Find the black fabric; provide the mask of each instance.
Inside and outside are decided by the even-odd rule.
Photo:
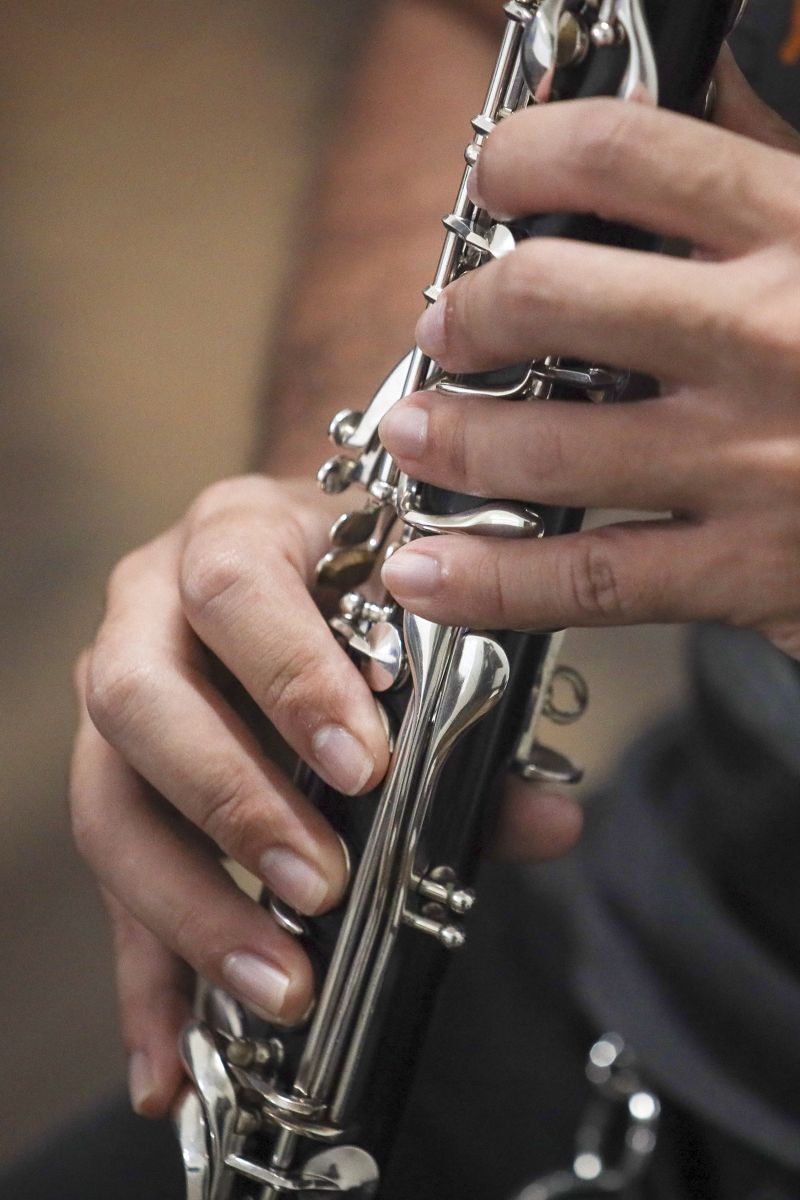
[[[472,917],[467,950],[457,959],[438,1004],[419,1079],[380,1200],[511,1200],[524,1184],[571,1163],[575,1132],[590,1093],[583,1069],[587,1051],[601,1029],[591,1024],[576,1001],[568,967],[574,903],[582,869],[576,856],[540,870],[487,866],[479,883],[480,903]],[[131,1115],[123,1095],[101,1110],[78,1121],[9,1172],[0,1175],[0,1200],[184,1200],[179,1158],[171,1126],[141,1121]],[[798,1178],[699,1119],[665,1094],[658,1153],[645,1181],[627,1193],[624,1200],[800,1200]],[[593,828],[586,846],[592,850]]]
[[[420,1078],[400,1140],[395,1174],[388,1182],[385,1200],[511,1200],[526,1183],[572,1163],[575,1133],[591,1093],[583,1071],[588,1049],[607,1026],[587,1018],[586,1007],[574,984],[571,969],[586,859],[600,851],[600,821],[591,823],[581,853],[543,868],[488,867],[479,882],[479,904],[471,921],[467,953],[455,964],[439,1003]],[[699,1115],[668,1089],[660,1090],[664,1111],[657,1150],[646,1178],[627,1192],[624,1200],[800,1200],[800,1175]],[[615,963],[609,961],[605,975],[613,987]],[[675,1043],[673,1053],[681,1056],[687,1047]]]
[[[49,1138],[18,1163],[0,1174],[0,1200],[183,1200],[185,1189],[182,1166],[174,1133],[170,1124],[145,1121],[132,1113],[126,1096],[121,1095],[100,1106],[95,1112],[84,1114]]]
[[[731,40],[740,64],[755,88],[767,103],[794,125],[800,129],[800,88],[798,84],[798,59],[788,54],[791,31],[796,20],[794,0],[750,0],[749,6],[739,27]]]
[[[780,866],[796,861],[798,840],[786,820],[784,837],[760,838],[756,819],[751,839],[760,871],[745,871],[735,893],[714,868],[716,852],[705,854],[708,832],[694,840],[692,830],[701,825],[705,804],[715,816],[726,800],[735,811],[737,796],[733,790],[712,796],[712,782],[693,754],[698,732],[690,716],[650,735],[628,760],[614,785],[613,801],[597,806],[592,815],[592,831],[581,854],[582,865],[573,908],[578,946],[575,957],[578,994],[599,1025],[614,1028],[632,1043],[653,1084],[702,1117],[785,1166],[800,1172],[800,959],[775,952],[753,913],[756,902],[779,924],[782,902],[796,906],[796,864],[789,878],[780,879]],[[789,813],[795,834],[800,833],[800,811],[795,792]],[[774,870],[770,854],[759,854],[759,841],[777,846]],[[698,777],[705,778],[705,791],[697,786]]]

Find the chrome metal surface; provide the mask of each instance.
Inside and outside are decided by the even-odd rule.
[[[741,0],[740,5],[732,21],[731,26],[728,32],[731,33],[735,30],[749,6],[750,0]]]
[[[622,1199],[644,1174],[656,1148],[661,1109],[659,1099],[643,1080],[634,1055],[617,1033],[603,1035],[592,1047],[587,1060],[586,1073],[595,1090],[576,1135],[572,1167],[546,1176],[525,1188],[515,1200],[577,1200],[581,1197],[616,1196]],[[625,1123],[621,1139],[617,1128],[620,1118]]]
[[[365,509],[344,514],[335,522],[331,529],[331,544],[337,547],[359,545],[370,540],[374,534],[382,509],[377,505],[371,505]]]
[[[379,582],[378,568],[398,546],[438,533],[512,537],[542,537],[546,524],[533,506],[493,498],[461,512],[429,512],[421,485],[401,472],[379,440],[379,423],[400,399],[420,390],[460,397],[479,395],[524,402],[557,397],[560,389],[587,401],[614,398],[625,374],[602,365],[565,362],[551,356],[497,376],[502,382],[452,378],[416,347],[394,367],[363,412],[349,409],[336,414],[328,431],[338,453],[319,471],[322,489],[336,495],[355,485],[365,490],[364,508],[341,515],[331,530],[330,549],[318,564],[317,581],[340,592],[339,611],[329,620],[376,695],[381,694],[392,745],[390,768],[378,792],[369,799],[372,815],[368,832],[354,843],[352,882],[339,912],[332,952],[326,944],[318,1000],[300,1032],[254,1025],[242,1008],[214,988],[205,991],[200,1022],[189,1026],[183,1042],[186,1064],[195,1086],[178,1113],[191,1200],[275,1200],[285,1195],[346,1195],[365,1200],[378,1192],[378,1164],[353,1141],[352,1109],[376,1035],[375,1020],[396,968],[398,944],[417,947],[429,936],[445,950],[459,949],[467,938],[463,923],[476,899],[447,865],[446,847],[431,845],[441,775],[461,737],[483,720],[505,693],[511,673],[506,653],[492,636],[430,622],[400,610]],[[639,0],[589,0],[583,5],[557,0],[510,0],[504,7],[508,20],[482,111],[474,118],[463,173],[434,276],[424,295],[431,304],[458,275],[514,251],[514,235],[471,202],[466,184],[496,124],[532,103],[531,82],[543,100],[556,67],[568,68],[594,52],[590,30],[603,18],[630,44],[626,91],[651,88],[650,60]],[[582,707],[580,684],[557,665],[562,635],[543,635],[542,658],[514,758],[523,777],[569,784],[581,774],[568,761],[540,743],[542,721],[572,719]],[[271,914],[281,929],[297,938],[314,937],[319,926],[272,899]],[[318,784],[310,768],[300,766],[297,785],[313,794]],[[556,697],[552,686],[567,683],[569,702]],[[644,1099],[633,1104],[644,1115]]]
[[[412,507],[414,501],[408,492],[401,503],[401,517],[408,526],[418,532],[431,534],[444,533],[470,533],[475,535],[508,538],[527,538],[544,536],[544,526],[539,514],[522,504],[489,504],[463,511],[457,514],[439,514],[422,512]]]
[[[266,1066],[273,1069],[281,1065],[284,1055],[282,1044],[275,1037],[265,1043],[248,1037],[229,1042],[225,1051],[225,1058],[228,1065],[235,1068],[246,1069],[252,1067],[257,1067],[263,1070]]]
[[[584,715],[589,705],[589,691],[585,680],[579,672],[571,667],[562,664],[557,666],[552,675],[548,692],[543,709],[543,715],[552,722],[558,725],[572,725]],[[559,693],[564,690],[568,692],[571,702],[567,704],[563,698],[559,699]]]
[[[537,741],[525,759],[515,761],[515,771],[524,781],[559,785],[574,785],[581,782],[584,772],[560,752]]]
[[[451,232],[466,246],[476,251],[483,258],[495,260],[505,257],[516,249],[516,243],[513,233],[505,224],[497,223],[486,229],[473,220],[469,221],[455,214],[443,218],[443,225]]]
[[[408,374],[413,352],[409,352],[393,369],[377,391],[365,413],[361,414],[349,414],[359,419],[353,422],[353,426],[340,441],[334,427],[342,414],[337,415],[332,424],[332,433],[341,447],[356,451],[363,451],[368,449],[377,435],[379,424],[401,397]]]
[[[659,95],[658,72],[645,13],[641,0],[603,0],[599,10],[591,3],[585,3],[579,12],[565,0],[542,0],[533,18],[527,25],[522,48],[522,59],[526,80],[536,103],[546,103],[556,98],[553,91],[558,69],[582,62],[587,55],[590,41],[600,51],[625,43],[628,48],[628,63],[619,91],[621,98],[643,100],[657,104]]]
[[[435,939],[447,950],[454,950],[462,948],[466,941],[466,934],[464,930],[454,924],[447,924],[432,918],[413,912],[403,912],[403,920],[405,924]]]
[[[535,377],[556,385],[592,392],[620,393],[624,388],[629,377],[628,372],[597,366],[578,367],[574,366],[567,367],[552,360],[548,360],[541,364],[533,364],[532,373]]]
[[[322,1151],[308,1159],[301,1171],[296,1175],[254,1163],[238,1155],[230,1155],[227,1165],[246,1178],[286,1193],[303,1194],[310,1198],[319,1193],[358,1196],[360,1200],[368,1200],[376,1194],[379,1178],[377,1165],[372,1157],[359,1147],[344,1145]]]
[[[562,20],[566,15],[565,10],[566,0],[542,0],[533,18],[527,26],[522,45],[522,64],[528,86],[536,103],[548,103],[552,98],[552,90],[556,72],[559,65],[559,38]]]
[[[466,915],[474,906],[476,897],[473,890],[460,887],[457,882],[451,868],[435,868],[428,877],[422,879],[416,884],[417,892],[426,899],[431,900],[459,915]]]
[[[394,868],[396,884],[393,890],[383,894],[383,925],[372,911],[368,937],[361,942],[356,984],[364,987],[361,1007],[356,1015],[331,1110],[332,1119],[339,1120],[346,1107],[359,1058],[369,1032],[370,1020],[385,977],[399,928],[409,910],[407,901],[415,883],[414,856],[432,792],[448,752],[459,737],[497,702],[505,686],[509,669],[504,653],[489,639],[467,634],[462,630],[439,626],[407,613],[404,622],[405,639],[414,685],[413,699],[401,731],[383,801],[390,800],[395,820],[379,838],[382,879],[387,879]],[[436,933],[445,947],[459,941],[460,933]],[[366,859],[377,846],[369,844],[353,889],[358,888]],[[365,948],[373,953],[369,973],[364,958]],[[407,790],[406,778],[416,778],[414,788]]]
[[[207,1127],[202,1106],[198,1092],[190,1088],[185,1091],[178,1104],[174,1116],[176,1131],[181,1150],[186,1182],[186,1200],[209,1200],[211,1183],[211,1161]]]
[[[531,399],[532,389],[536,382],[537,377],[532,366],[526,366],[517,379],[507,384],[496,386],[485,385],[479,388],[450,377],[445,374],[438,378],[435,385],[436,391],[444,394],[463,397],[478,396],[486,396],[497,399]]]
[[[552,681],[563,645],[565,635],[562,631],[551,636],[546,654],[543,659],[536,677],[532,684],[528,708],[514,756],[515,763],[525,766],[533,760],[539,732],[544,716],[544,711],[550,692]]]
[[[401,634],[396,624],[385,619],[369,625],[366,633],[362,632],[356,622],[343,617],[333,617],[330,623],[332,628],[346,640],[351,651],[359,661],[363,675],[373,692],[380,694],[404,682],[407,675],[408,667]]]
[[[294,937],[301,938],[307,933],[307,924],[299,914],[287,904],[273,896],[269,901],[270,912],[278,926],[283,929]]]
[[[658,72],[647,20],[641,0],[615,0],[615,15],[625,32],[629,49],[629,63],[620,92],[621,99],[643,101],[656,105],[659,101],[660,87]]]
[[[237,1131],[239,1108],[238,1098],[223,1059],[209,1030],[201,1025],[193,1022],[184,1030],[181,1047],[183,1061],[188,1074],[194,1085],[199,1106],[188,1103],[181,1113],[182,1131],[188,1139],[182,1143],[184,1155],[189,1147],[197,1162],[197,1148],[200,1137],[200,1127],[204,1128],[207,1141],[208,1165],[208,1196],[216,1200],[228,1200],[234,1181],[224,1165],[227,1155],[240,1150],[242,1138]],[[197,1118],[201,1110],[203,1119],[198,1123]]]
[[[221,989],[203,982],[199,988],[196,1003],[196,1009],[203,1024],[216,1031],[224,1038],[238,1039],[246,1036],[247,1024],[247,1015],[242,1005],[231,997]]]

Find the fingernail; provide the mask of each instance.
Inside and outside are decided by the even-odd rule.
[[[415,406],[401,405],[386,416],[380,426],[380,436],[389,451],[398,456],[415,459],[422,458],[426,447],[429,421],[428,413],[423,409]]]
[[[356,738],[341,726],[327,726],[317,730],[312,739],[312,750],[324,776],[337,790],[352,796],[362,790],[375,769],[375,762],[373,758]]]
[[[269,889],[281,899],[303,914],[313,915],[321,909],[331,889],[328,882],[316,867],[287,848],[277,847],[267,850],[262,856],[260,862],[260,874]]]
[[[155,1083],[148,1057],[144,1051],[138,1050],[131,1054],[128,1066],[128,1079],[131,1104],[135,1112],[140,1115],[146,1115],[155,1094]]]
[[[399,594],[406,597],[425,597],[430,595],[436,590],[441,578],[441,567],[439,561],[429,554],[405,549],[399,551],[386,561],[382,570],[382,580],[393,594]]]
[[[467,183],[467,194],[471,202],[478,208],[486,208],[480,193],[479,182],[479,169],[480,157],[478,157],[478,164],[471,169]]]
[[[445,325],[447,301],[442,296],[423,313],[416,326],[416,338],[419,348],[432,359],[436,359],[445,349]]]
[[[480,192],[479,173],[478,166],[471,171],[467,185],[467,194],[472,203],[478,208],[482,209],[489,214],[492,219],[497,222],[506,223],[510,222],[513,218],[513,214],[506,213],[489,207]]]
[[[272,964],[252,954],[238,952],[227,955],[223,963],[223,973],[229,986],[255,1011],[269,1020],[279,1016],[284,1004],[290,981],[289,976],[283,971]]]

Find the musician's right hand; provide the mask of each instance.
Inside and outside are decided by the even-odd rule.
[[[300,1018],[312,1001],[312,971],[301,946],[235,885],[219,860],[226,855],[265,883],[277,896],[307,915],[325,911],[341,899],[347,884],[346,860],[336,835],[265,750],[264,735],[269,723],[321,776],[347,795],[367,792],[379,782],[388,765],[388,745],[373,697],[358,671],[332,636],[309,590],[315,563],[325,550],[333,510],[311,483],[278,483],[256,475],[215,484],[201,496],[178,526],[122,560],[110,578],[106,611],[94,644],[82,657],[75,672],[81,716],[70,783],[75,840],[100,882],[113,923],[123,1036],[129,1056],[133,1106],[144,1115],[164,1115],[182,1084],[177,1037],[189,1010],[192,974],[199,973],[272,1021],[290,1023]],[[580,832],[580,810],[573,800],[511,784],[496,849],[505,858],[528,860],[556,856],[569,848]]]

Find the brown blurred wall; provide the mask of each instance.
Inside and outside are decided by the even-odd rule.
[[[262,391],[269,327],[292,238],[293,211],[323,131],[322,102],[340,54],[345,6],[331,0],[20,0],[0,7],[1,139],[4,181],[0,203],[0,512],[4,546],[0,592],[3,613],[0,883],[3,1036],[0,1040],[0,1155],[17,1149],[43,1124],[59,1118],[121,1076],[104,922],[89,880],[68,846],[63,784],[73,717],[69,685],[70,664],[97,621],[104,577],[117,556],[169,523],[204,482],[240,470],[248,459],[253,410]]]
[[[70,663],[97,621],[105,574],[118,556],[172,520],[201,485],[247,464],[254,409],[263,391],[270,327],[292,239],[292,214],[326,127],[323,115],[352,6],[341,0],[20,0],[0,6],[0,142],[4,180],[0,208],[0,519],[2,530],[2,794],[0,802],[0,936],[3,946],[0,1057],[0,1156],[10,1155],[51,1124],[122,1078],[105,925],[89,878],[69,847],[63,785],[73,718],[69,684]],[[581,731],[577,750],[599,772],[618,743],[673,691],[676,674],[673,634],[638,630],[629,634],[580,635],[574,652],[603,701]]]

